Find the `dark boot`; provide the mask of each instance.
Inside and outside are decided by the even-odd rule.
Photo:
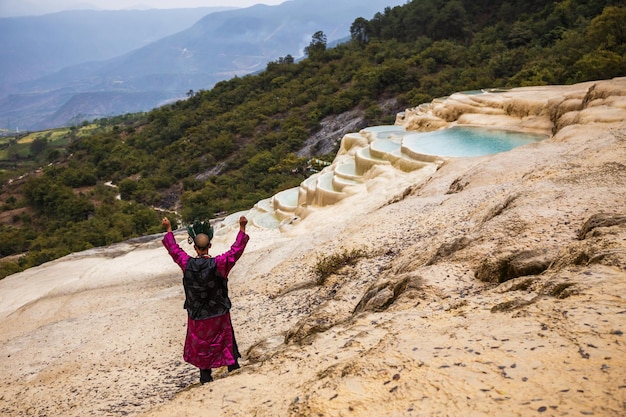
[[[231,372],[235,370],[240,369],[240,366],[237,360],[236,360],[234,364],[230,365],[228,365],[228,372]]]
[[[213,381],[211,369],[202,370],[201,368],[200,373],[200,383],[203,384]]]

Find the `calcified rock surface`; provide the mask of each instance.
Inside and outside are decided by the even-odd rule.
[[[623,416],[626,408],[626,78],[565,86],[532,87],[476,96],[455,95],[400,115],[398,123],[416,130],[456,124],[488,125],[555,133],[551,139],[490,157],[450,159],[427,177],[377,165],[368,174],[367,189],[310,215],[283,231],[250,228],[251,244],[231,275],[232,315],[244,357],[242,369],[229,375],[221,369],[213,383],[199,386],[197,371],[181,360],[186,319],[178,267],[171,262],[157,237],[76,254],[0,281],[0,415],[9,416],[479,416],[576,415]],[[367,252],[367,256],[320,281],[313,272],[320,257],[355,250]],[[213,253],[224,251],[235,236],[226,232],[216,238]]]

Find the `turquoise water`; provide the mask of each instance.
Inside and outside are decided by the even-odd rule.
[[[397,125],[380,125],[378,126],[373,126],[367,127],[362,130],[365,132],[372,132],[376,133],[385,132],[396,132],[401,131],[399,132],[405,131],[405,128],[401,126]]]
[[[493,154],[507,151],[519,146],[540,141],[547,138],[547,135],[534,134],[503,130],[474,127],[453,127],[437,131],[413,134],[403,137],[403,145],[416,152],[424,154],[454,157],[469,157]]]
[[[274,198],[278,199],[283,206],[288,206],[297,207],[299,192],[299,188],[296,187],[282,191],[276,194]]]

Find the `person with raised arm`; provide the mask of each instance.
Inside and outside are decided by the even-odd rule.
[[[182,268],[185,299],[184,307],[189,315],[183,357],[185,361],[199,368],[201,384],[212,381],[212,369],[227,366],[229,372],[239,368],[238,360],[241,356],[236,341],[230,315],[231,302],[228,296],[228,277],[229,273],[243,253],[250,237],[246,234],[247,219],[242,215],[239,219],[239,231],[235,241],[228,252],[214,257],[208,254],[214,229],[206,222],[196,222],[188,227],[190,243],[193,243],[196,253],[195,257],[188,255],[177,243],[172,232],[171,223],[167,217],[162,219],[162,224],[167,230],[162,242],[171,257]]]

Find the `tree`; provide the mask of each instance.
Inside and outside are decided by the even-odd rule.
[[[278,63],[281,64],[288,64],[286,65],[292,64],[295,62],[294,57],[291,55],[289,54],[284,57],[280,57],[278,60]]]
[[[120,181],[118,186],[120,193],[120,199],[128,201],[132,200],[134,194],[140,186],[137,181],[127,178]]]
[[[451,39],[464,40],[465,28],[468,22],[467,14],[461,2],[457,0],[453,0],[445,3],[433,20],[432,25],[433,38],[438,39]]]
[[[71,188],[58,183],[55,179],[44,176],[39,178],[35,177],[30,178],[26,183],[23,190],[24,196],[27,202],[36,210],[39,215],[55,221],[65,222],[72,221],[76,222],[87,219],[94,209],[93,203],[89,202],[87,197],[75,194]]]
[[[369,39],[369,23],[365,18],[359,17],[353,22],[350,28],[351,37],[352,41],[353,41],[360,45],[364,45],[368,43]]]
[[[309,58],[313,59],[317,59],[321,57],[326,50],[327,44],[327,38],[323,31],[318,31],[313,34],[312,39],[309,45],[305,47],[304,52]]]
[[[47,148],[48,144],[46,138],[35,138],[31,143],[29,149],[31,153],[35,158],[39,155]]]
[[[620,7],[610,6],[605,8],[601,14],[593,19],[588,29],[588,37],[594,46],[611,51],[623,52],[624,44],[626,44],[626,7]]]

